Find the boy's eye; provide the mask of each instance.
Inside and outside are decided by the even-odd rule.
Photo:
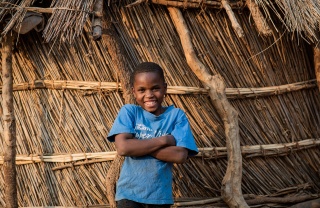
[[[146,90],[142,89],[138,89],[138,92],[144,92]]]
[[[161,88],[159,87],[155,87],[151,90],[156,91],[157,91]]]

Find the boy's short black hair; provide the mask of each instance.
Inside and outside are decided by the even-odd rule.
[[[153,62],[143,62],[136,66],[136,67],[132,74],[131,79],[131,83],[133,86],[134,79],[137,74],[142,73],[149,72],[153,72],[157,73],[164,82],[165,82],[164,73],[162,68],[157,64]]]

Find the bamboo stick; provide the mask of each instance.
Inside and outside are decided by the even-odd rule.
[[[258,145],[246,146],[241,146],[241,152],[243,156],[247,158],[259,156],[283,156],[289,154],[293,151],[304,149],[306,149],[316,147],[320,145],[320,140],[318,139],[306,139],[308,140],[304,140],[296,142],[281,144]],[[208,157],[210,158],[210,154],[212,154],[212,158],[226,157],[227,155],[227,151],[226,147],[215,147],[213,148],[199,148],[200,152],[198,155],[199,157],[203,156]]]
[[[84,153],[64,154],[49,154],[41,155],[37,154],[23,155],[17,155],[15,160],[17,165],[21,165],[33,163],[38,163],[42,162],[49,163],[63,163],[72,162],[74,165],[67,165],[64,167],[68,167],[80,165],[113,160],[116,154],[116,151],[109,151],[107,152]],[[277,144],[257,145],[245,146],[241,146],[241,153],[244,157],[249,158],[263,156],[284,156],[292,153],[296,151],[308,149],[316,147],[320,145],[320,139],[307,139],[299,141],[289,143]],[[195,156],[207,159],[215,159],[220,158],[227,157],[227,147],[204,147],[199,149],[199,154]],[[0,164],[4,164],[4,158],[0,156]],[[58,166],[52,169],[55,170],[60,169]],[[82,161],[84,162],[75,163],[78,161]]]
[[[102,82],[86,81],[64,80],[35,80],[31,82],[19,83],[13,85],[13,91],[25,91],[37,89],[43,89],[66,90],[85,90],[97,92],[123,91],[122,90],[121,84],[116,82]],[[283,85],[266,87],[256,88],[226,88],[226,94],[228,98],[233,99],[246,98],[267,96],[278,95],[295,91],[308,89],[316,87],[316,79],[300,82]],[[193,87],[183,86],[168,86],[167,94],[208,94],[208,89],[206,88]],[[2,93],[1,89],[0,93]]]
[[[226,14],[227,13],[230,20],[233,28],[236,32],[239,38],[243,38],[244,36],[244,32],[237,19],[234,14],[230,5],[230,4],[229,0],[221,0],[222,7],[226,10]]]

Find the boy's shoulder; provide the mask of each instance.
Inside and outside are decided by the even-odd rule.
[[[122,106],[121,109],[124,109],[129,111],[136,110],[140,108],[141,108],[141,107],[134,104],[126,104]]]
[[[182,116],[186,115],[184,111],[180,108],[173,106],[175,105],[171,105],[167,107],[167,109],[170,113],[171,111],[171,114],[176,114],[174,115]]]
[[[128,109],[132,109],[138,106],[135,106],[137,105],[132,104],[126,104],[121,107],[122,108]]]

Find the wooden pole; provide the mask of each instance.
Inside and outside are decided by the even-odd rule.
[[[125,103],[134,103],[134,98],[131,92],[131,87],[130,80],[131,72],[126,60],[125,50],[112,22],[110,14],[103,13],[102,22],[102,26],[104,31],[105,31],[102,35],[101,41],[106,44],[108,51],[111,56],[117,79],[119,79],[123,92],[123,96]],[[117,154],[109,169],[107,173],[106,179],[106,183],[107,197],[111,208],[116,208],[115,195],[115,186],[120,174],[120,170],[124,161],[124,157],[120,156]]]
[[[320,46],[315,46],[314,49],[314,64],[316,76],[318,88],[320,93]]]
[[[2,94],[3,122],[4,153],[3,154],[4,162],[3,166],[4,170],[5,194],[5,202],[7,208],[14,208],[18,207],[17,198],[17,187],[15,162],[16,152],[16,129],[14,113],[13,104],[13,86],[12,63],[12,55],[13,39],[14,39],[12,34],[8,34],[3,37],[2,56],[2,77],[3,81]]]
[[[131,7],[136,6],[140,4],[150,2],[154,4],[164,5],[168,7],[175,7],[184,9],[189,8],[196,8],[200,9],[207,8],[219,9],[223,8],[221,0],[186,0],[182,1],[176,0],[178,1],[172,0],[150,0],[152,1],[144,0],[136,0],[136,1],[126,6],[127,7]],[[243,9],[245,2],[245,0],[240,0],[238,1],[233,1],[228,3],[232,9]]]
[[[228,157],[228,163],[226,173],[223,179],[221,189],[223,198],[230,208],[247,208],[249,207],[243,197],[241,188],[242,172],[242,159],[239,134],[238,113],[230,103],[226,97],[224,81],[220,75],[211,75],[206,67],[198,58],[194,50],[190,35],[182,13],[179,9],[172,7],[168,7],[169,13],[179,35],[186,59],[189,66],[203,84],[204,86],[209,88],[209,94],[211,101],[222,120],[224,124]]]
[[[260,10],[258,5],[256,4],[254,0],[246,0],[246,4],[248,8],[249,9],[253,19],[256,25],[258,32],[263,35],[267,36],[271,36],[272,32],[272,31],[269,26],[268,27],[267,21],[263,16],[263,15]]]
[[[94,14],[94,18],[92,23],[93,39],[95,40],[99,40],[101,38],[102,32],[102,21],[101,19],[103,11],[103,0],[96,0],[95,4],[94,5],[93,11],[95,12]]]

